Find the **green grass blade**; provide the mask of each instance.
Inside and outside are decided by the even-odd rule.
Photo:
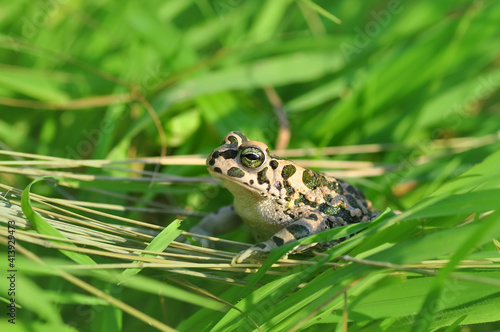
[[[434,303],[437,303],[441,297],[445,282],[448,277],[460,260],[465,258],[467,254],[474,250],[479,243],[486,238],[491,239],[492,236],[497,236],[500,232],[500,226],[495,233],[495,223],[498,223],[498,218],[487,218],[480,223],[477,217],[474,224],[477,225],[476,229],[471,232],[469,238],[464,240],[451,257],[447,265],[441,270],[439,272],[436,278],[434,278],[434,282],[416,318],[417,324],[414,326],[413,331],[418,332],[423,331],[427,331],[430,327],[434,319],[437,309]]]
[[[312,1],[310,0],[300,0],[310,8],[315,11],[319,14],[330,20],[335,23],[340,24],[341,24],[341,20],[323,8]]]
[[[173,240],[179,236],[182,231],[179,227],[181,222],[180,220],[176,220],[171,223],[158,234],[150,243],[144,250],[158,252],[162,252]],[[130,268],[123,271],[123,276],[131,276],[136,274],[140,272],[143,268]],[[142,253],[138,256],[145,257],[156,257],[156,254]],[[140,261],[133,261],[136,263],[140,263]]]
[[[31,204],[30,195],[31,187],[35,184],[39,182],[52,177],[39,177],[32,181],[24,190],[22,194],[21,201],[21,207],[23,212],[34,228],[39,233],[64,239],[68,239],[51,225],[42,217],[34,211]],[[60,251],[69,258],[76,262],[80,264],[96,264],[94,260],[87,255],[82,253],[71,251],[61,249]],[[65,245],[76,247],[73,243],[64,242]]]

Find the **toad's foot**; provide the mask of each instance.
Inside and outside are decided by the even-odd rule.
[[[253,246],[247,249],[242,251],[233,257],[232,262],[231,260],[231,265],[235,265],[241,263],[245,260],[249,258],[252,258],[263,257],[267,256],[272,249],[276,247],[275,244],[273,247],[272,243],[267,243],[270,241],[266,241]]]
[[[242,251],[233,257],[231,264],[232,265],[240,264],[245,260],[249,258],[265,258],[275,246],[273,246],[273,243],[269,243],[269,241],[266,241],[253,246],[247,249]],[[285,254],[284,254],[282,258],[287,258],[289,254],[295,254],[302,253],[314,247],[319,244],[317,242],[305,245],[298,245]]]

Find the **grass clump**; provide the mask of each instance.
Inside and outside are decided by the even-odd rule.
[[[0,320],[0,330],[57,330],[130,331],[147,328],[187,331],[284,330],[493,331],[500,327],[499,225],[500,163],[498,33],[500,5],[497,1],[334,1],[85,1],[0,2],[0,238],[1,264],[13,263],[16,270],[16,325]],[[223,237],[214,250],[174,241],[176,237],[205,214],[231,202],[231,195],[208,176],[203,164],[206,157],[232,129],[269,144],[277,154],[333,176],[350,179],[384,214],[372,223],[333,230],[300,241],[304,243],[356,233],[346,241],[320,254],[279,259],[288,248],[279,248],[264,261],[230,266],[232,255],[252,242],[244,227]],[[2,292],[10,288],[9,279],[0,278]],[[3,294],[6,304],[14,297]]]

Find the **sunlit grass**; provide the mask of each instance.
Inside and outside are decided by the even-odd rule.
[[[30,331],[60,330],[133,331],[154,327],[159,330],[212,331],[256,330],[271,331],[317,330],[454,331],[465,325],[470,330],[498,330],[500,295],[498,199],[499,195],[500,101],[499,38],[500,4],[496,1],[279,1],[137,1],[37,2],[22,0],[13,2],[0,1],[0,221],[1,262],[7,262],[9,221],[16,221],[17,307],[16,329]],[[302,244],[361,231],[329,251],[280,259],[289,247],[274,251],[267,260],[230,266],[232,255],[253,242],[245,228],[212,240],[216,248],[205,248],[175,240],[178,233],[185,231],[207,213],[231,202],[231,195],[206,173],[204,158],[231,129],[244,132],[249,138],[266,142],[276,154],[336,177],[350,179],[385,214],[372,223],[334,230],[302,240]],[[1,319],[0,330],[12,330],[13,325]],[[28,189],[30,182],[43,176],[50,177]],[[7,278],[0,278],[2,292],[9,288]]]

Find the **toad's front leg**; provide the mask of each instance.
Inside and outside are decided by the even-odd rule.
[[[232,260],[231,264],[234,265],[240,263],[246,259],[251,257],[266,256],[272,250],[285,244],[290,243],[313,234],[315,234],[328,229],[327,224],[320,214],[315,213],[311,213],[308,217],[299,219],[289,225],[276,233],[268,240],[257,244],[237,254]]]
[[[236,213],[233,205],[229,205],[221,208],[217,211],[208,215],[199,222],[196,226],[192,227],[189,231],[190,233],[202,235],[207,236],[215,236],[226,233],[238,227],[242,222],[240,217]],[[204,247],[211,247],[210,241],[204,238],[199,238],[194,235],[192,236]]]

